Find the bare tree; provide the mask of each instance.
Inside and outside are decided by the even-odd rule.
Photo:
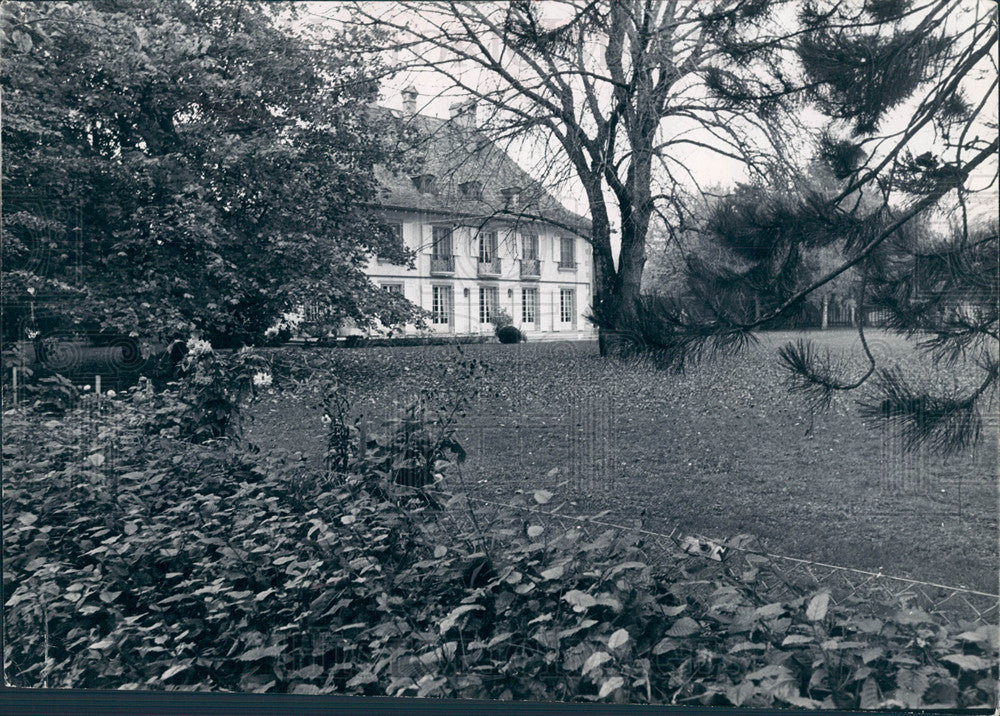
[[[571,168],[589,208],[596,284],[595,313],[615,316],[611,330],[627,325],[630,310],[640,293],[650,219],[658,212],[670,216],[672,226],[683,216],[682,187],[692,175],[683,159],[685,150],[698,147],[754,168],[766,157],[782,152],[781,139],[759,115],[761,106],[742,105],[705,92],[706,76],[721,82],[718,67],[721,52],[731,52],[744,33],[777,32],[778,23],[741,2],[724,9],[707,10],[705,3],[555,2],[559,23],[547,27],[536,3],[519,2],[491,5],[441,2],[392,7],[360,5],[354,20],[395,30],[400,63],[409,70],[432,70],[485,107],[495,109],[483,128],[497,137],[534,134],[542,146],[558,148],[558,158]],[[788,91],[775,64],[767,73],[764,64],[781,60],[776,48],[761,47],[745,59],[741,80],[753,86],[757,103],[781,112],[777,98]],[[621,253],[616,266],[612,244],[613,226],[621,227]]]
[[[948,18],[963,9],[961,0],[943,0],[913,6],[906,2],[837,3],[824,7],[782,0],[680,1],[676,2],[571,0],[537,3],[521,0],[503,3],[434,2],[356,5],[352,21],[394,31],[397,69],[431,72],[493,112],[483,129],[498,137],[535,136],[540,147],[555,148],[585,197],[590,216],[596,290],[593,310],[601,330],[601,353],[608,352],[610,336],[630,331],[635,323],[651,220],[659,214],[670,233],[684,225],[688,195],[699,190],[696,174],[686,162],[691,150],[732,163],[761,180],[773,180],[774,166],[794,165],[808,128],[802,119],[805,106],[815,106],[844,121],[857,121],[859,131],[873,134],[870,170],[858,174],[848,193],[892,170],[896,157],[954,95],[958,84],[985,58],[996,32],[977,18],[956,34]],[[930,80],[935,88],[922,102],[903,132],[874,135],[881,118]],[[869,78],[855,74],[865,59],[837,56],[849,39],[851,51],[871,53]],[[802,287],[810,293],[858,261],[852,255],[816,285]],[[614,225],[620,226],[620,252],[616,264],[613,247]],[[983,161],[983,146],[971,161]]]

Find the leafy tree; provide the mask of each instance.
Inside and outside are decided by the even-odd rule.
[[[374,67],[341,50],[342,37],[290,25],[296,8],[258,3],[172,0],[160,3],[118,0],[88,3],[15,3],[3,5],[3,42],[4,339],[77,333],[129,334],[154,342],[199,330],[219,345],[256,341],[285,312],[303,302],[316,305],[330,316],[397,323],[413,316],[410,304],[373,287],[361,267],[373,251],[392,256],[400,252],[371,209],[374,199],[373,164],[393,159],[381,140],[381,121],[367,111],[375,96]]]

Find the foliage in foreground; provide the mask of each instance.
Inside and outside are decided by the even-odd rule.
[[[331,453],[322,469],[280,453],[262,454],[227,440],[183,441],[156,421],[174,392],[157,396],[139,388],[119,400],[93,395],[61,417],[11,410],[4,415],[4,666],[11,684],[55,687],[264,691],[513,699],[601,700],[831,708],[951,708],[996,704],[997,631],[982,623],[949,624],[919,610],[903,608],[881,620],[832,602],[825,592],[773,603],[756,594],[752,574],[732,575],[723,565],[671,551],[657,560],[609,532],[593,538],[510,514],[496,516],[487,530],[459,491],[446,492],[442,485],[462,486],[462,473],[449,463],[452,417],[462,407],[448,396],[432,395],[396,429],[370,436],[348,420],[349,405],[335,394],[327,402]],[[437,482],[419,489],[398,484],[399,468],[430,457]],[[554,495],[540,489],[531,504],[549,502]]]

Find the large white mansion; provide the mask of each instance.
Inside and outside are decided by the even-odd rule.
[[[530,338],[590,338],[596,331],[585,317],[591,306],[593,286],[589,221],[565,209],[502,150],[475,128],[475,105],[455,104],[448,120],[416,114],[416,90],[404,90],[404,110],[392,112],[407,130],[407,155],[416,158],[406,173],[378,171],[384,219],[416,257],[413,269],[373,256],[366,271],[373,281],[388,291],[398,292],[430,313],[427,330],[437,333],[461,335],[494,334],[491,319],[501,310]],[[406,333],[417,333],[415,326],[406,326]]]

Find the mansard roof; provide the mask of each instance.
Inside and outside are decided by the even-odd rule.
[[[403,157],[401,164],[393,169],[382,167],[376,169],[380,201],[383,207],[421,211],[481,222],[497,219],[513,222],[541,221],[582,236],[589,236],[590,220],[568,210],[510,157],[504,150],[467,120],[450,120],[419,114],[407,115],[396,110],[379,107],[375,111],[391,114],[389,124],[395,127],[397,143]]]

